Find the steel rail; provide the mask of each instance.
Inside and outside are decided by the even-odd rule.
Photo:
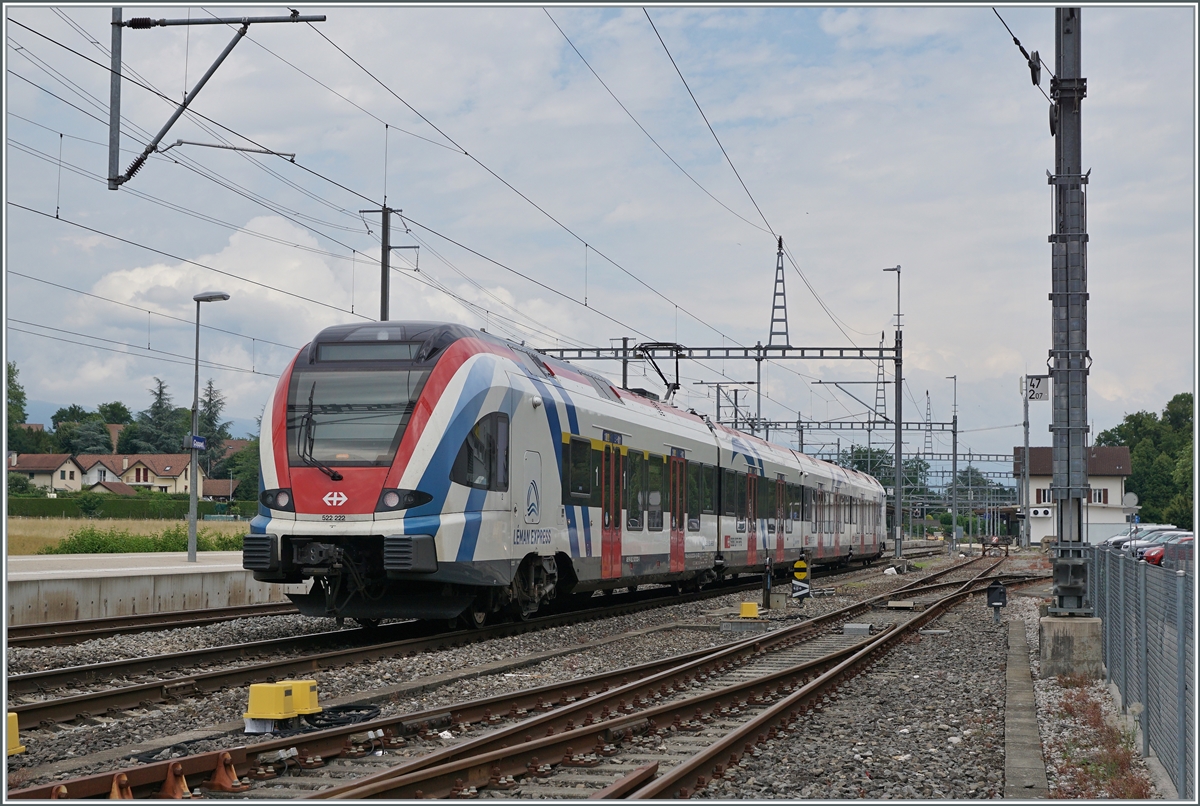
[[[884,633],[854,654],[773,705],[742,726],[702,750],[690,759],[676,766],[659,778],[626,795],[628,799],[688,798],[689,789],[681,784],[691,782],[691,791],[704,788],[708,776],[722,774],[718,767],[722,760],[728,758],[730,764],[736,764],[742,755],[749,753],[752,744],[764,744],[769,733],[773,734],[780,728],[787,730],[811,704],[812,700],[857,675],[878,655],[889,649],[897,642],[942,614],[953,604],[977,591],[973,589],[989,572],[1002,563],[1001,559],[898,629]],[[740,754],[736,751],[739,743],[744,751]]]
[[[6,631],[7,646],[42,646],[67,644],[128,633],[207,625],[236,619],[296,614],[298,609],[288,601],[206,609],[199,611],[169,612],[7,626]]]
[[[491,725],[507,710],[510,717],[551,709],[550,717],[558,717],[558,731],[571,730],[570,700],[583,699],[606,691],[620,679],[622,686],[627,686],[629,679],[655,678],[649,681],[650,692],[661,671],[714,654],[710,647],[682,655],[561,684],[554,684],[479,700],[453,707],[453,716],[447,708],[378,719],[357,725],[340,727],[174,760],[182,763],[183,774],[193,776],[213,772],[221,752],[228,752],[241,773],[249,769],[251,756],[297,746],[309,752],[327,757],[337,757],[344,749],[348,735],[373,729],[401,735],[419,732],[435,725],[475,722]],[[108,772],[56,784],[8,792],[12,798],[47,798],[56,786],[68,786],[71,798],[105,796],[110,790],[114,773]],[[791,628],[795,637],[814,630],[824,621],[846,618],[869,607],[871,603],[910,589],[976,562],[976,558],[921,578],[908,585]],[[123,771],[132,787],[141,788],[161,783],[171,762],[156,762]],[[469,750],[464,744],[422,757],[425,766]],[[767,640],[779,640],[783,630],[744,640],[741,645],[756,647]],[[585,724],[593,715],[586,713],[575,715]],[[621,692],[613,692],[613,705],[619,705]],[[629,695],[631,701],[646,693],[644,686],[640,692]],[[598,699],[587,703],[599,709],[602,704]],[[523,721],[514,735],[526,729],[527,723]],[[554,721],[547,719],[538,723],[537,727]],[[730,644],[722,650],[737,648],[738,644]],[[458,637],[469,636],[474,633],[459,633]],[[553,705],[557,695],[559,705]]]

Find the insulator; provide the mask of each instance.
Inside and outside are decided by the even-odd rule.
[[[133,29],[147,29],[153,27],[155,23],[153,19],[148,17],[140,17],[136,18],[131,18],[128,23],[129,27]]]

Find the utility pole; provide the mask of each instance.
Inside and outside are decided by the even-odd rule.
[[[952,428],[951,506],[952,518],[951,549],[952,556],[957,549],[958,511],[957,485],[958,481],[957,472],[957,436],[958,432],[957,425],[957,375],[945,377],[954,381]]]
[[[1031,536],[1029,530],[1029,450],[1029,406],[1028,375],[1022,385],[1022,391],[1024,415],[1023,419],[1024,439],[1021,476],[1021,497],[1023,504],[1023,514],[1021,532],[1021,548],[1029,548],[1031,541]]]
[[[380,210],[359,210],[360,214],[381,213],[381,256],[380,260],[381,274],[380,322],[389,321],[390,279],[390,255],[392,248],[390,242],[390,214],[397,212],[402,212],[387,206],[386,202]]]
[[[1081,8],[1056,8],[1056,74],[1051,81],[1051,126],[1056,152],[1055,174],[1048,178],[1053,193],[1055,231],[1048,237],[1052,247],[1052,348],[1049,353],[1053,400],[1052,496],[1056,504],[1058,538],[1053,565],[1053,591],[1056,601],[1048,610],[1055,615],[1091,615],[1088,599],[1087,560],[1083,555],[1083,503],[1090,492],[1087,470],[1087,374],[1091,362],[1087,347],[1087,251],[1085,174],[1082,169],[1081,142],[1081,103],[1086,94],[1086,79],[1081,76]]]

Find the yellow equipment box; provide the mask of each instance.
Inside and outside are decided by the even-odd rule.
[[[19,744],[18,717],[17,713],[9,712],[7,715],[7,751],[6,755],[10,756],[16,754],[23,753],[27,750],[25,746]]]
[[[297,717],[294,694],[296,685],[295,681],[282,681],[284,682],[251,684],[250,689],[248,711],[244,713],[244,718],[260,720],[283,720]]]

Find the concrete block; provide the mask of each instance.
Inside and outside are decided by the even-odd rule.
[[[773,590],[770,594],[769,602],[771,610],[781,610],[786,609],[790,595],[785,591],[777,592]]]
[[[154,582],[151,576],[122,576],[118,577],[99,579],[101,600],[97,617],[111,617],[131,615],[142,615],[150,613],[153,599]]]
[[[1046,677],[1070,674],[1082,674],[1091,679],[1098,679],[1103,676],[1102,653],[1102,620],[1098,618],[1070,617],[1044,617],[1039,620],[1041,674]]]
[[[845,623],[843,626],[843,635],[850,636],[869,636],[871,633],[871,625],[867,623]]]
[[[723,632],[764,632],[768,629],[769,623],[764,619],[740,618],[736,620],[725,620],[720,623],[720,630]]]

